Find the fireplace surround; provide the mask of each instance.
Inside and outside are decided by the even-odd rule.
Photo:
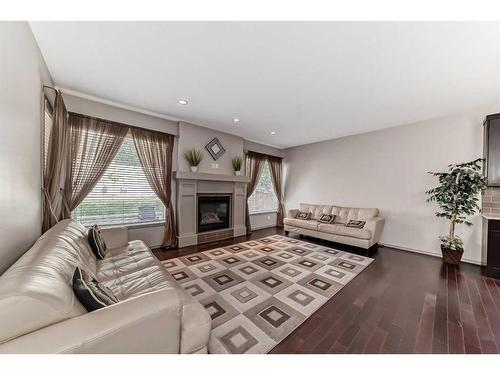
[[[239,176],[211,173],[195,173],[187,171],[176,171],[174,175],[176,182],[176,202],[178,230],[178,242],[180,248],[188,246],[241,236],[246,234],[245,215],[246,188],[249,180],[247,176]],[[207,224],[213,224],[200,227],[198,223],[199,219],[199,201],[200,197],[219,197],[226,197],[229,201],[228,209],[229,213],[222,221],[218,215],[206,215]]]

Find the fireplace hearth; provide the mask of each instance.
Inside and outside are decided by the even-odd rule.
[[[209,231],[224,229],[230,228],[231,199],[231,195],[199,195],[198,198],[197,233],[201,233]]]

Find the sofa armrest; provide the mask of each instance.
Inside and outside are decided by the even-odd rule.
[[[298,209],[289,209],[287,212],[287,218],[295,218],[299,211]]]
[[[104,241],[108,249],[112,249],[120,247],[127,246],[129,241],[128,236],[128,229],[125,227],[112,227],[108,228],[102,228],[101,231]]]
[[[379,242],[381,236],[385,221],[385,219],[380,217],[378,217],[371,219],[367,220],[366,224],[365,224],[364,228],[370,231],[372,235],[370,241],[370,246]]]
[[[181,301],[175,289],[165,289],[129,299],[49,326],[12,340],[0,345],[0,353],[179,353],[180,349],[181,315]]]

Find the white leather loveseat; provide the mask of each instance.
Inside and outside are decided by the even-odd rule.
[[[206,353],[211,326],[211,319],[203,306],[185,292],[165,269],[142,241],[128,242],[128,234],[125,228],[106,229],[102,231],[108,250],[103,260],[97,260],[89,246],[86,236],[86,229],[76,221],[64,220],[49,230],[13,265],[0,278],[0,353]],[[113,291],[119,302],[92,312],[87,312],[75,296],[72,289],[72,276],[77,264]]]
[[[299,209],[292,209],[288,211],[287,216],[284,220],[284,227],[285,233],[290,232],[322,239],[362,248],[369,249],[378,244],[381,236],[385,219],[378,217],[378,209],[374,208],[360,208],[342,207],[330,205],[305,204],[301,202],[300,207],[300,212],[310,212],[311,216],[309,220],[304,220],[295,218]],[[333,224],[318,223],[318,220],[322,214],[331,214],[336,215]],[[345,224],[350,220],[358,220],[366,222],[363,228],[346,227]]]

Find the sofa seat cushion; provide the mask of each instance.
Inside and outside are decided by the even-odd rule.
[[[284,218],[284,224],[296,227],[312,230],[317,230],[319,222],[315,220],[305,220],[293,218]]]
[[[125,275],[135,273],[140,270],[148,268],[153,266],[158,265],[158,261],[148,248],[142,241],[136,240],[137,241],[132,241],[126,246],[109,250],[106,254],[105,259],[98,261],[96,279],[101,282],[115,279]]]
[[[159,261],[154,258],[157,264],[153,266],[120,276],[115,279],[106,281],[102,283],[110,289],[114,293],[118,300],[124,300],[158,290],[171,289],[175,290],[181,301],[182,308],[181,339],[181,353],[190,353],[202,349],[206,344],[206,339],[209,335],[212,321],[209,314],[201,304],[184,290]]]
[[[117,299],[121,301],[147,293],[171,287],[172,288],[173,281],[165,273],[165,271],[161,265],[155,265],[150,267],[138,270],[132,273],[127,273],[110,280],[100,281],[103,285],[109,288],[117,298]]]
[[[342,224],[319,224],[318,231],[337,235],[369,240],[372,234],[369,230],[360,228],[347,227]]]

